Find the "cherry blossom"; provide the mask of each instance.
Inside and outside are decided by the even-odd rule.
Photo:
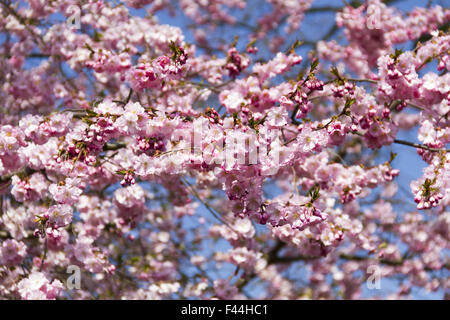
[[[0,1],[1,64],[0,117],[0,299],[304,299],[421,298],[421,292],[440,298],[449,298],[448,261],[450,213],[450,59],[449,10],[430,1],[425,8],[412,8],[410,4],[396,5],[380,0],[354,1],[324,6],[311,0],[294,1],[190,0],[171,1],[128,0],[120,5],[107,1]],[[365,288],[374,266],[391,285],[379,291]],[[81,269],[82,286],[74,290],[67,285],[68,270],[74,267]],[[68,23],[71,5],[80,9],[79,26]],[[313,24],[311,17],[318,14],[329,17],[322,25]]]

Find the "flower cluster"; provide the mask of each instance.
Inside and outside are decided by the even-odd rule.
[[[229,75],[230,76],[234,78],[240,74],[243,70],[247,68],[249,64],[249,60],[245,57],[240,54],[239,53],[235,47],[233,47],[228,50],[227,55],[227,63],[224,68],[228,71]]]
[[[26,278],[20,281],[18,285],[18,290],[22,298],[30,300],[53,300],[61,295],[64,288],[62,283],[58,280],[54,280],[50,282],[45,275],[41,272],[33,272]]]
[[[379,294],[363,289],[374,265],[393,283],[401,279],[390,298],[411,298],[423,289],[444,297],[450,286],[445,270],[450,267],[444,253],[449,249],[450,203],[450,86],[450,36],[445,28],[450,21],[450,10],[439,6],[406,10],[392,7],[380,0],[346,3],[341,7],[322,6],[310,0],[256,0],[168,1],[128,0],[120,6],[108,1],[80,1],[80,27],[66,23],[74,1],[0,1],[0,62],[0,299],[174,299],[358,299]],[[311,16],[334,13],[336,26],[327,31],[313,29]],[[72,289],[63,285],[73,265],[81,269],[81,288]],[[175,15],[177,27],[159,23],[168,13]],[[415,159],[423,164],[422,174],[417,170]],[[292,38],[303,33],[304,43]],[[191,30],[188,43],[183,33]]]

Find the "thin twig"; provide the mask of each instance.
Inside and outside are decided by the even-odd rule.
[[[446,152],[450,152],[450,149],[442,149],[429,147],[425,145],[414,143],[407,141],[399,139],[396,139],[392,142],[395,143],[413,147],[422,149],[427,150],[433,152],[442,152],[442,151]],[[365,136],[361,133],[359,132],[354,132],[354,134],[355,134],[362,137]]]
[[[413,147],[422,149],[434,152],[440,152],[444,151],[446,152],[450,152],[450,149],[445,149],[433,148],[420,144],[409,142],[404,140],[396,139],[395,138],[394,143],[395,143]]]
[[[347,81],[360,82],[366,82],[375,84],[379,82],[378,81],[370,79],[359,79],[349,78],[351,79],[346,79]]]
[[[41,263],[39,271],[41,272],[43,268],[46,258],[48,249],[47,236],[45,232],[45,229],[44,232],[45,237],[44,246],[44,253]]]
[[[191,192],[207,209],[213,216],[221,222],[228,227],[237,234],[240,234],[224,220],[215,212],[207,202],[203,200],[193,186],[183,177],[181,179],[182,181]]]

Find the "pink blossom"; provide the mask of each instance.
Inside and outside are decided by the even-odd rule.
[[[63,290],[63,285],[60,281],[56,279],[50,282],[46,276],[41,272],[33,272],[26,278],[20,281],[18,285],[18,290],[22,299],[33,300],[53,300],[61,295]]]
[[[62,204],[66,204],[71,205],[75,203],[79,198],[83,191],[79,188],[80,186],[80,179],[67,178],[65,181],[58,184],[51,184],[49,187],[49,191],[52,196],[54,200]]]

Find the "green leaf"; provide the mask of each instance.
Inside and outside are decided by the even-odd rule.
[[[403,52],[403,50],[401,49],[395,49],[395,52],[389,56],[396,61],[397,61],[399,57]]]
[[[297,81],[301,81],[303,79],[305,75],[305,71],[303,70],[301,70],[297,76]]]
[[[357,101],[355,100],[357,99],[353,98],[351,99],[347,99],[345,103],[345,107],[344,110],[346,110]]]
[[[91,52],[91,54],[95,53],[94,49],[87,43],[85,43],[85,47]]]
[[[314,71],[317,67],[319,65],[319,61],[317,58],[315,59],[311,62],[310,71],[310,73],[314,72]]]
[[[314,185],[308,192],[308,194],[311,198],[311,203],[317,200],[320,196],[319,191],[320,193],[320,187],[318,185]]]
[[[100,42],[102,40],[103,34],[100,33],[95,30],[94,33],[93,40],[96,42]]]
[[[252,47],[253,47],[257,40],[258,39],[254,39],[252,40],[247,44],[247,48]]]
[[[181,52],[179,48],[175,43],[174,41],[170,41],[169,47],[173,54],[174,53],[175,55],[179,55]]]
[[[231,46],[234,47],[236,47],[239,37],[239,36],[236,35],[234,38],[234,40]]]
[[[390,160],[389,161],[390,163],[396,158],[397,154],[397,153],[390,152]]]
[[[303,44],[303,42],[298,40],[297,38],[293,44],[292,44],[290,48],[286,53],[287,54],[293,54],[295,51],[295,49]]]
[[[91,110],[86,110],[86,112],[89,116],[96,117],[98,114],[95,112]]]
[[[331,71],[332,74],[336,76],[336,78],[341,79],[343,78],[341,77],[337,68],[338,67],[332,66],[330,71]]]

